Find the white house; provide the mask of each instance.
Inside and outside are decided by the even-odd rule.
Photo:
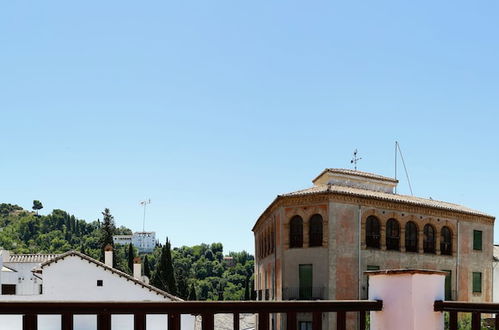
[[[493,250],[493,302],[499,302],[499,245],[494,245]]]
[[[136,247],[139,251],[139,253],[149,253],[153,252],[154,248],[155,248],[156,244],[155,232],[136,232],[131,235],[114,235],[113,240],[114,244],[125,245],[132,243],[134,247]]]
[[[15,294],[11,291],[1,295],[3,300],[13,300],[76,301],[180,301],[183,300],[148,284],[147,278],[141,275],[140,259],[136,258],[134,266],[134,277],[112,267],[112,249],[110,245],[105,254],[105,264],[77,251],[71,251],[48,258],[44,255],[32,256],[30,261],[47,259],[43,262],[33,263],[26,262],[23,268],[19,270],[9,267],[10,263],[4,263],[1,279],[2,289],[6,285],[16,285]],[[18,284],[13,283],[17,277]]]
[[[3,250],[0,253],[0,263],[1,271],[0,275],[1,291],[0,291],[2,295],[11,295],[28,296],[41,294],[42,290],[42,280],[40,276],[32,272],[33,269],[37,267],[42,263],[56,257],[56,254],[11,254],[9,251]]]

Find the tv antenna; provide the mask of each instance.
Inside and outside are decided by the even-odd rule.
[[[351,164],[354,164],[354,169],[357,170],[357,162],[362,159],[361,157],[357,157],[358,151],[356,148],[353,153],[353,157],[351,161]]]
[[[398,141],[395,141],[395,179],[397,179],[397,156],[399,152],[403,165],[406,176],[408,183],[411,195],[412,196],[414,196],[413,193],[411,184],[409,176],[405,163],[401,149],[399,144]],[[395,193],[397,193],[397,188],[395,185]]]
[[[140,206],[141,204],[144,208],[143,217],[143,232],[145,232],[145,226],[146,210],[146,206],[151,203],[151,200],[149,199],[141,201],[140,202]]]

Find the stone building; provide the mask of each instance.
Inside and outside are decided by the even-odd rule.
[[[492,301],[493,216],[456,204],[394,193],[398,180],[370,173],[343,169],[326,169],[313,180],[314,187],[277,196],[258,219],[253,228],[255,240],[255,286],[259,300],[329,299],[333,300],[366,299],[368,292],[368,281],[364,271],[382,269],[417,268],[446,271],[446,298],[467,301]],[[299,329],[311,329],[311,315],[298,315]],[[332,312],[328,317],[323,316],[323,328],[335,326],[335,316]],[[285,327],[285,320],[278,315],[271,318],[273,328]],[[356,316],[350,313],[349,328],[355,328]]]

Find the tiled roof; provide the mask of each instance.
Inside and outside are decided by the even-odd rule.
[[[54,258],[58,256],[58,254],[13,254],[9,256],[8,264],[9,263],[42,263],[46,261]]]
[[[184,301],[180,298],[159,289],[151,285],[145,283],[137,279],[132,276],[107,265],[86,255],[79,252],[73,250],[57,256],[55,258],[48,260],[41,264],[42,269],[69,256],[75,256],[79,257],[84,260],[91,262],[104,269],[111,272],[120,277],[122,277],[139,285],[146,289],[164,297],[172,300],[173,301]]]
[[[279,197],[277,198],[291,196],[301,196],[317,194],[338,194],[369,198],[393,202],[404,203],[412,205],[432,208],[468,214],[493,218],[491,215],[456,204],[436,200],[404,195],[394,194],[357,188],[333,185],[321,185],[310,188],[289,193],[277,196]]]
[[[321,176],[326,172],[339,174],[350,175],[358,176],[366,178],[379,180],[384,181],[388,181],[394,183],[398,183],[398,180],[395,179],[390,177],[383,176],[376,174],[355,170],[346,169],[332,168],[327,168],[321,172],[316,178],[311,181],[314,182]]]
[[[499,245],[494,245],[493,250],[493,255],[494,261],[499,261]]]

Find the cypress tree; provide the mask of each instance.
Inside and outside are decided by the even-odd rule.
[[[247,276],[245,283],[244,300],[246,301],[250,300],[250,292],[249,283],[249,279]]]
[[[111,244],[112,245],[114,249],[113,236],[115,233],[116,228],[115,230],[114,218],[111,214],[109,209],[105,208],[104,212],[102,212],[103,217],[103,221],[101,227],[101,238],[100,240],[102,250],[107,244]]]
[[[133,243],[130,243],[128,248],[128,252],[127,256],[128,266],[130,273],[131,274],[133,274],[133,261],[135,257],[135,253],[134,248],[132,244]]]
[[[188,298],[188,300],[194,301],[198,299],[197,298],[195,287],[193,282],[191,285],[191,286]]]
[[[177,288],[173,268],[171,254],[171,247],[170,243],[167,238],[165,245],[162,247],[161,252],[157,266],[151,280],[151,284],[162,290],[174,295],[177,295]]]
[[[148,256],[146,255],[144,259],[144,275],[150,279],[151,277],[150,264],[149,266]]]

